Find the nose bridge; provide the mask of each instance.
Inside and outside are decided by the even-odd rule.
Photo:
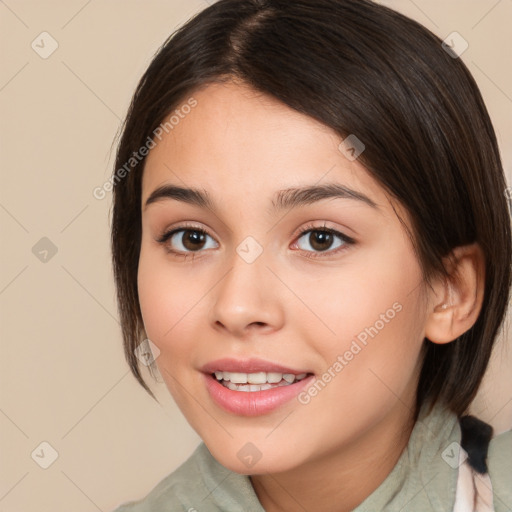
[[[240,334],[251,324],[266,324],[275,327],[279,322],[280,314],[280,307],[275,291],[275,286],[270,282],[274,277],[267,267],[269,260],[267,252],[263,247],[254,237],[248,236],[238,244],[229,259],[229,270],[216,289],[213,311],[213,323],[220,323],[226,328]]]
[[[247,237],[234,249],[233,253],[229,259],[229,265],[230,269],[224,280],[220,284],[219,289],[218,302],[222,300],[227,304],[232,303],[231,307],[246,308],[251,304],[255,305],[258,301],[258,297],[265,294],[265,283],[268,277],[264,274],[269,272],[266,266],[268,262],[263,246],[258,243],[253,237]]]

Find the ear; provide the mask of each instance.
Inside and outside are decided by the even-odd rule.
[[[434,343],[442,344],[452,342],[471,328],[476,321],[481,310],[484,296],[485,280],[485,258],[479,245],[475,243],[470,245],[458,247],[446,258],[444,262],[449,274],[448,278],[439,279],[433,286],[433,291],[430,297],[425,328],[425,337]]]

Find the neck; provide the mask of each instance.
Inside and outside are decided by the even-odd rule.
[[[252,475],[250,479],[260,502],[266,512],[287,512],[291,510],[321,510],[325,512],[348,512],[354,509],[382,483],[396,464],[409,439],[414,423],[413,410],[408,408],[401,402],[397,401],[392,411],[381,421],[348,446],[322,456],[299,467],[288,471],[274,474]]]

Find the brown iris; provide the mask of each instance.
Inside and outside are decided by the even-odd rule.
[[[194,251],[202,248],[205,242],[206,234],[200,231],[194,230],[185,230],[182,236],[182,242],[184,247],[188,250]]]
[[[311,231],[309,237],[309,241],[314,250],[322,251],[326,250],[332,245],[333,239],[333,234],[327,231]]]

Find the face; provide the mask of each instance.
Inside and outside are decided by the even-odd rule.
[[[254,474],[291,470],[347,449],[413,407],[426,314],[421,292],[422,274],[411,244],[384,190],[351,154],[339,150],[341,138],[328,127],[242,85],[227,83],[211,85],[192,95],[196,102],[148,153],[142,187],[142,238],[138,276],[139,298],[147,336],[161,351],[155,362],[167,386],[186,418],[221,464],[239,473]],[[180,192],[174,187],[198,190],[203,196]],[[319,186],[317,192],[290,191]],[[408,216],[393,204],[407,223]]]

